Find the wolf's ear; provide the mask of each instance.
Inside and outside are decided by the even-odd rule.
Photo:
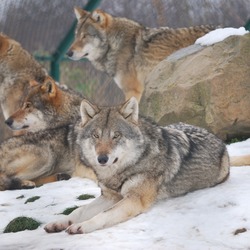
[[[137,99],[134,97],[132,97],[121,107],[120,112],[125,119],[131,119],[132,122],[137,124],[138,123],[139,109]]]
[[[30,80],[29,82],[29,86],[32,87],[39,85],[39,83],[38,82],[34,80]]]
[[[84,100],[81,102],[80,111],[82,122],[83,126],[84,125],[91,119],[99,112],[99,109],[95,106],[86,100]]]
[[[78,20],[84,16],[90,13],[78,7],[74,7],[74,9],[75,15]]]
[[[7,41],[6,37],[2,36],[0,32],[0,54],[2,54],[6,53],[7,49],[8,51],[9,44],[8,39]]]
[[[56,96],[57,88],[56,84],[53,79],[49,78],[42,84],[41,89],[49,95],[49,97],[53,98],[54,97]]]
[[[105,13],[101,10],[98,9],[92,12],[92,16],[91,17],[102,26],[106,24],[107,20],[107,14]]]

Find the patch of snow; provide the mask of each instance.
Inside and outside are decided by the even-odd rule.
[[[241,36],[246,34],[250,32],[243,27],[237,28],[233,28],[229,27],[231,28],[219,28],[210,32],[203,36],[197,39],[195,43],[203,46],[208,46],[222,41],[228,37],[234,35]]]

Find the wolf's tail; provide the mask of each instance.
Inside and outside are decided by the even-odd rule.
[[[238,156],[234,156],[230,157],[230,165],[233,166],[244,166],[249,165],[250,167],[250,154],[246,155]]]
[[[5,173],[0,173],[0,191],[9,190],[24,189],[28,189],[33,188],[36,186],[34,182],[26,180],[22,180],[16,177],[6,175]]]

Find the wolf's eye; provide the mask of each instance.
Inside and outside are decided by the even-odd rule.
[[[120,132],[115,132],[113,138],[113,139],[117,139],[120,138],[121,134]]]
[[[98,139],[99,137],[99,135],[95,132],[92,134],[93,138],[94,138]]]
[[[86,34],[82,33],[81,34],[81,39],[82,39],[86,38]]]
[[[31,104],[32,103],[29,102],[25,103],[24,107],[27,108],[25,109],[31,108]]]

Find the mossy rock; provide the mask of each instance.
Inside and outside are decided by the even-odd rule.
[[[18,217],[9,222],[9,223],[6,227],[4,231],[4,233],[19,232],[19,231],[30,230],[34,230],[38,228],[41,224],[41,223],[37,221],[32,218],[28,217]]]

